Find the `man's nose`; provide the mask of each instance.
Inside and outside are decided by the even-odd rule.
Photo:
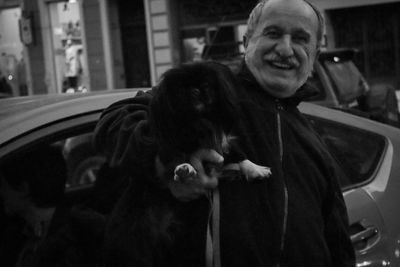
[[[294,52],[293,50],[291,36],[289,35],[283,35],[282,38],[279,39],[277,44],[276,46],[276,50],[279,55],[283,57],[288,57],[293,56]]]

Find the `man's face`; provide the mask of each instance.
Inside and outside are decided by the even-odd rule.
[[[245,61],[250,70],[260,85],[272,95],[279,98],[283,98],[291,96],[303,85],[312,71],[313,65],[318,53],[317,42],[318,19],[313,9],[307,4],[300,0],[270,0],[264,6],[260,20],[253,34],[247,42],[245,54]]]

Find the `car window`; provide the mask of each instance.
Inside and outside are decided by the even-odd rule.
[[[372,178],[374,172],[378,167],[381,158],[385,150],[386,142],[384,137],[374,133],[347,125],[311,116],[309,118],[316,131],[319,133],[331,152],[343,169],[347,176],[340,183],[343,188],[353,187],[366,182]]]
[[[0,266],[15,266],[17,262],[25,266],[32,266],[32,259],[36,266],[64,266],[71,262],[86,262],[93,252],[101,235],[100,229],[104,228],[106,215],[110,214],[115,204],[129,183],[128,177],[106,165],[104,159],[93,149],[91,133],[82,133],[92,130],[87,128],[74,131],[60,132],[43,135],[31,142],[18,147],[10,153],[0,158],[0,203],[1,245],[4,253],[0,256]],[[87,240],[94,240],[88,248]],[[58,253],[60,247],[67,252]]]
[[[66,186],[71,187],[92,184],[95,182],[97,174],[100,168],[105,162],[105,157],[99,154],[95,149],[93,145],[92,138],[92,133],[86,133],[76,136],[70,137],[64,140],[63,145],[63,153],[67,164],[68,174],[68,178]]]
[[[341,61],[337,62],[333,61],[325,61],[323,64],[329,74],[329,76],[333,82],[334,87],[337,92],[340,101],[346,103],[354,101],[357,97],[363,93],[360,84],[362,84],[362,77],[360,73],[357,68],[352,61]]]
[[[10,166],[15,166],[15,163],[20,161],[24,156],[27,153],[31,155],[35,155],[35,151],[39,151],[46,146],[50,146],[58,150],[63,157],[64,163],[66,167],[66,188],[71,188],[86,185],[90,185],[94,183],[96,179],[97,173],[100,168],[105,162],[105,157],[99,154],[95,149],[92,142],[92,132],[87,133],[70,135],[61,137],[56,139],[45,139],[20,150],[16,151],[9,156],[1,160],[0,164],[5,167]],[[44,171],[52,165],[50,161],[48,164],[44,164],[41,167]]]

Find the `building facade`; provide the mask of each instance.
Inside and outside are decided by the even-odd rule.
[[[247,16],[258,0],[243,1],[239,0],[142,0],[134,1],[112,0],[0,0],[0,78],[6,79],[10,85],[12,95],[24,95],[107,90],[137,87],[149,87],[155,84],[164,71],[179,63],[207,59],[219,60],[235,66],[243,52],[242,37],[246,27]],[[384,82],[400,88],[400,0],[309,0],[323,10],[327,21],[326,36],[326,48],[353,47],[359,50],[356,61],[368,80],[375,83]]]

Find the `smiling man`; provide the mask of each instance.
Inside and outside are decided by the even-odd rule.
[[[250,13],[247,32],[244,38],[245,58],[241,71],[237,75],[239,86],[231,89],[236,91],[240,111],[237,126],[238,143],[249,159],[259,165],[272,167],[272,176],[268,179],[251,183],[235,179],[219,179],[204,171],[206,163],[221,164],[223,157],[216,152],[207,148],[201,149],[192,155],[190,162],[197,172],[197,177],[186,183],[172,180],[168,184],[168,188],[163,187],[154,171],[158,148],[152,148],[154,160],[143,163],[145,152],[150,150],[147,140],[154,138],[148,123],[148,106],[157,88],[114,104],[105,110],[97,126],[95,138],[98,148],[106,153],[112,165],[128,173],[134,181],[155,186],[172,194],[177,206],[183,206],[187,217],[179,227],[174,229],[174,235],[166,250],[170,252],[159,264],[153,262],[160,251],[146,249],[146,259],[133,247],[144,248],[147,243],[137,243],[139,239],[126,234],[136,220],[126,216],[128,210],[132,211],[136,203],[132,199],[135,195],[134,187],[127,192],[111,218],[106,237],[106,247],[110,248],[105,257],[108,262],[118,262],[117,266],[167,266],[206,266],[206,227],[209,217],[209,202],[206,197],[208,190],[218,186],[220,197],[220,212],[219,221],[220,235],[219,250],[213,250],[214,260],[212,266],[247,267],[344,267],[355,267],[354,251],[348,233],[348,220],[346,208],[338,181],[342,171],[308,121],[297,109],[299,102],[314,91],[306,83],[318,54],[324,26],[323,17],[317,9],[304,0],[263,0]],[[135,265],[138,261],[145,261],[151,264]]]
[[[318,56],[324,32],[324,19],[319,10],[308,2],[303,0],[263,0],[254,8],[249,17],[247,31],[244,37],[245,55],[242,69],[238,75],[243,87],[240,96],[244,124],[241,139],[249,154],[257,163],[272,167],[272,177],[262,194],[255,197],[249,191],[247,197],[243,188],[232,193],[239,199],[247,198],[248,206],[236,203],[235,209],[239,206],[247,206],[242,210],[254,210],[255,215],[246,217],[234,216],[235,210],[229,209],[230,205],[221,205],[230,216],[231,224],[222,218],[221,225],[226,225],[225,236],[244,236],[254,242],[253,247],[245,252],[233,249],[225,250],[225,246],[229,247],[228,243],[221,242],[222,255],[230,254],[232,261],[225,261],[228,266],[355,266],[355,257],[348,231],[348,216],[338,181],[343,172],[304,116],[297,110],[297,105],[306,97],[314,94],[315,90],[306,83],[312,72],[314,63]],[[250,264],[244,260],[245,255],[253,255],[256,263]],[[221,196],[228,188],[225,184],[219,184]],[[254,228],[260,229],[256,235],[250,234]],[[236,238],[227,238],[232,245]],[[260,215],[266,211],[270,215]],[[262,248],[268,248],[266,253]],[[264,209],[260,206],[269,207]]]
[[[319,52],[319,42],[322,35],[322,31],[320,23],[322,17],[318,15],[311,6],[301,1],[275,0],[272,0],[259,3],[259,8],[253,11],[250,21],[249,29],[244,39],[244,44],[246,49],[245,56],[245,60],[247,65],[259,84],[272,95],[279,98],[284,98],[293,95],[305,82],[310,75],[313,67],[314,62]]]

